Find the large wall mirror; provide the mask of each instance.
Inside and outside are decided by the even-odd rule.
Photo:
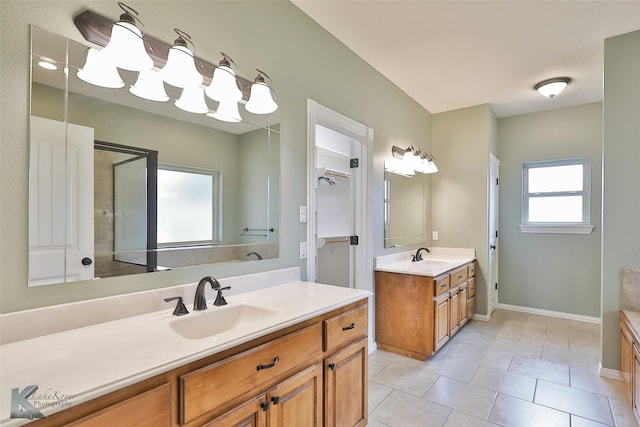
[[[133,96],[127,88],[135,82],[137,73],[120,71],[127,85],[120,89],[106,89],[86,83],[75,76],[86,57],[87,46],[32,26],[32,49],[29,196],[29,285],[34,286],[158,271],[188,266],[226,262],[245,262],[279,257],[280,118],[272,115],[257,116],[242,110],[243,123],[226,123],[204,115],[185,112],[172,105],[179,95],[166,86],[169,102],[153,102]],[[40,61],[53,64],[57,69],[42,68]]]
[[[412,176],[401,175],[385,169],[384,176],[384,247],[389,248],[426,242],[427,214],[426,174],[418,173]]]

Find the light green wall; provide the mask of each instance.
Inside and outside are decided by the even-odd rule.
[[[280,258],[258,262],[187,268],[173,271],[33,288],[27,288],[28,141],[29,87],[29,23],[78,41],[84,41],[72,21],[72,17],[88,8],[116,20],[121,12],[114,1],[18,1],[2,0],[1,5],[0,135],[2,144],[0,155],[0,312],[4,312],[197,281],[204,275],[224,277],[299,265],[304,272],[305,262],[298,259],[299,242],[306,239],[306,225],[298,222],[298,206],[306,204],[306,105],[309,98],[375,129],[372,182],[373,256],[391,252],[383,249],[383,160],[389,157],[392,145],[405,146],[411,144],[431,153],[431,115],[288,1],[127,1],[129,5],[139,11],[148,33],[169,43],[176,37],[171,28],[177,27],[189,33],[197,45],[198,55],[212,62],[217,62],[221,50],[231,55],[238,65],[240,74],[248,78],[254,77],[256,67],[265,70],[273,79],[280,107],[276,113],[282,117],[281,242]]]
[[[487,104],[433,115],[433,133],[432,137],[433,153],[440,171],[432,176],[432,191],[431,206],[432,218],[431,229],[438,231],[439,240],[433,242],[433,246],[472,248],[476,250],[478,265],[476,284],[477,312],[481,314],[487,314],[488,308],[487,288],[486,283],[488,276],[488,191],[487,184],[489,165],[489,152],[495,148],[496,128],[496,117]]]
[[[508,304],[595,317],[600,317],[600,230],[602,118],[602,103],[593,103],[580,106],[498,119],[498,153],[500,160],[500,223],[499,302]],[[522,181],[522,163],[532,161],[568,158],[573,157],[587,157],[591,159],[591,223],[596,226],[591,235],[547,234],[528,234],[520,232]]]
[[[602,364],[605,368],[619,369],[619,353],[618,349],[619,335],[618,329],[621,288],[621,267],[640,267],[640,92],[640,30],[629,34],[606,39],[604,47],[605,60],[604,79],[603,126],[604,143],[603,148],[603,171],[602,288]]]

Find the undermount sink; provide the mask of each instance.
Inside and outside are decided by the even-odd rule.
[[[253,323],[263,322],[270,317],[279,313],[277,311],[262,307],[243,303],[230,303],[225,306],[211,306],[205,311],[194,311],[187,315],[173,319],[170,323],[170,327],[177,333],[187,339],[202,339],[233,330],[233,329]]]
[[[424,259],[421,261],[419,261],[420,263],[428,265],[432,265],[434,266],[447,264],[451,261],[432,259]]]

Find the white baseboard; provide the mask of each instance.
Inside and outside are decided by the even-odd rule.
[[[599,363],[599,372],[600,376],[616,380],[622,380],[622,377],[620,371],[612,369],[604,368],[603,368],[601,363]]]
[[[598,317],[587,316],[574,314],[541,309],[513,305],[507,304],[499,303],[497,308],[506,310],[523,312],[528,313],[560,318],[580,321],[598,324],[600,324],[602,320]]]
[[[371,354],[377,350],[377,344],[373,339],[369,339],[368,344],[368,354]]]
[[[486,322],[490,320],[491,316],[490,315],[474,314],[472,317],[473,320],[484,321]]]

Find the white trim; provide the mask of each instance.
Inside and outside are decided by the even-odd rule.
[[[534,233],[557,234],[591,234],[594,227],[594,225],[585,225],[563,224],[546,224],[542,225],[528,224],[527,225],[521,224],[519,226],[521,233]]]
[[[614,369],[610,369],[602,367],[602,365],[600,361],[599,364],[598,370],[601,377],[622,381],[622,376],[620,371]]]
[[[474,314],[472,317],[473,320],[483,321],[485,322],[489,321],[491,317],[490,315]]]
[[[377,349],[377,342],[371,337],[369,337],[368,344],[368,354],[370,354],[374,353]]]
[[[601,320],[599,317],[587,316],[575,314],[541,309],[507,304],[499,303],[497,308],[506,310],[523,312],[528,313],[560,318],[573,320],[582,321],[590,323],[600,324]]]

